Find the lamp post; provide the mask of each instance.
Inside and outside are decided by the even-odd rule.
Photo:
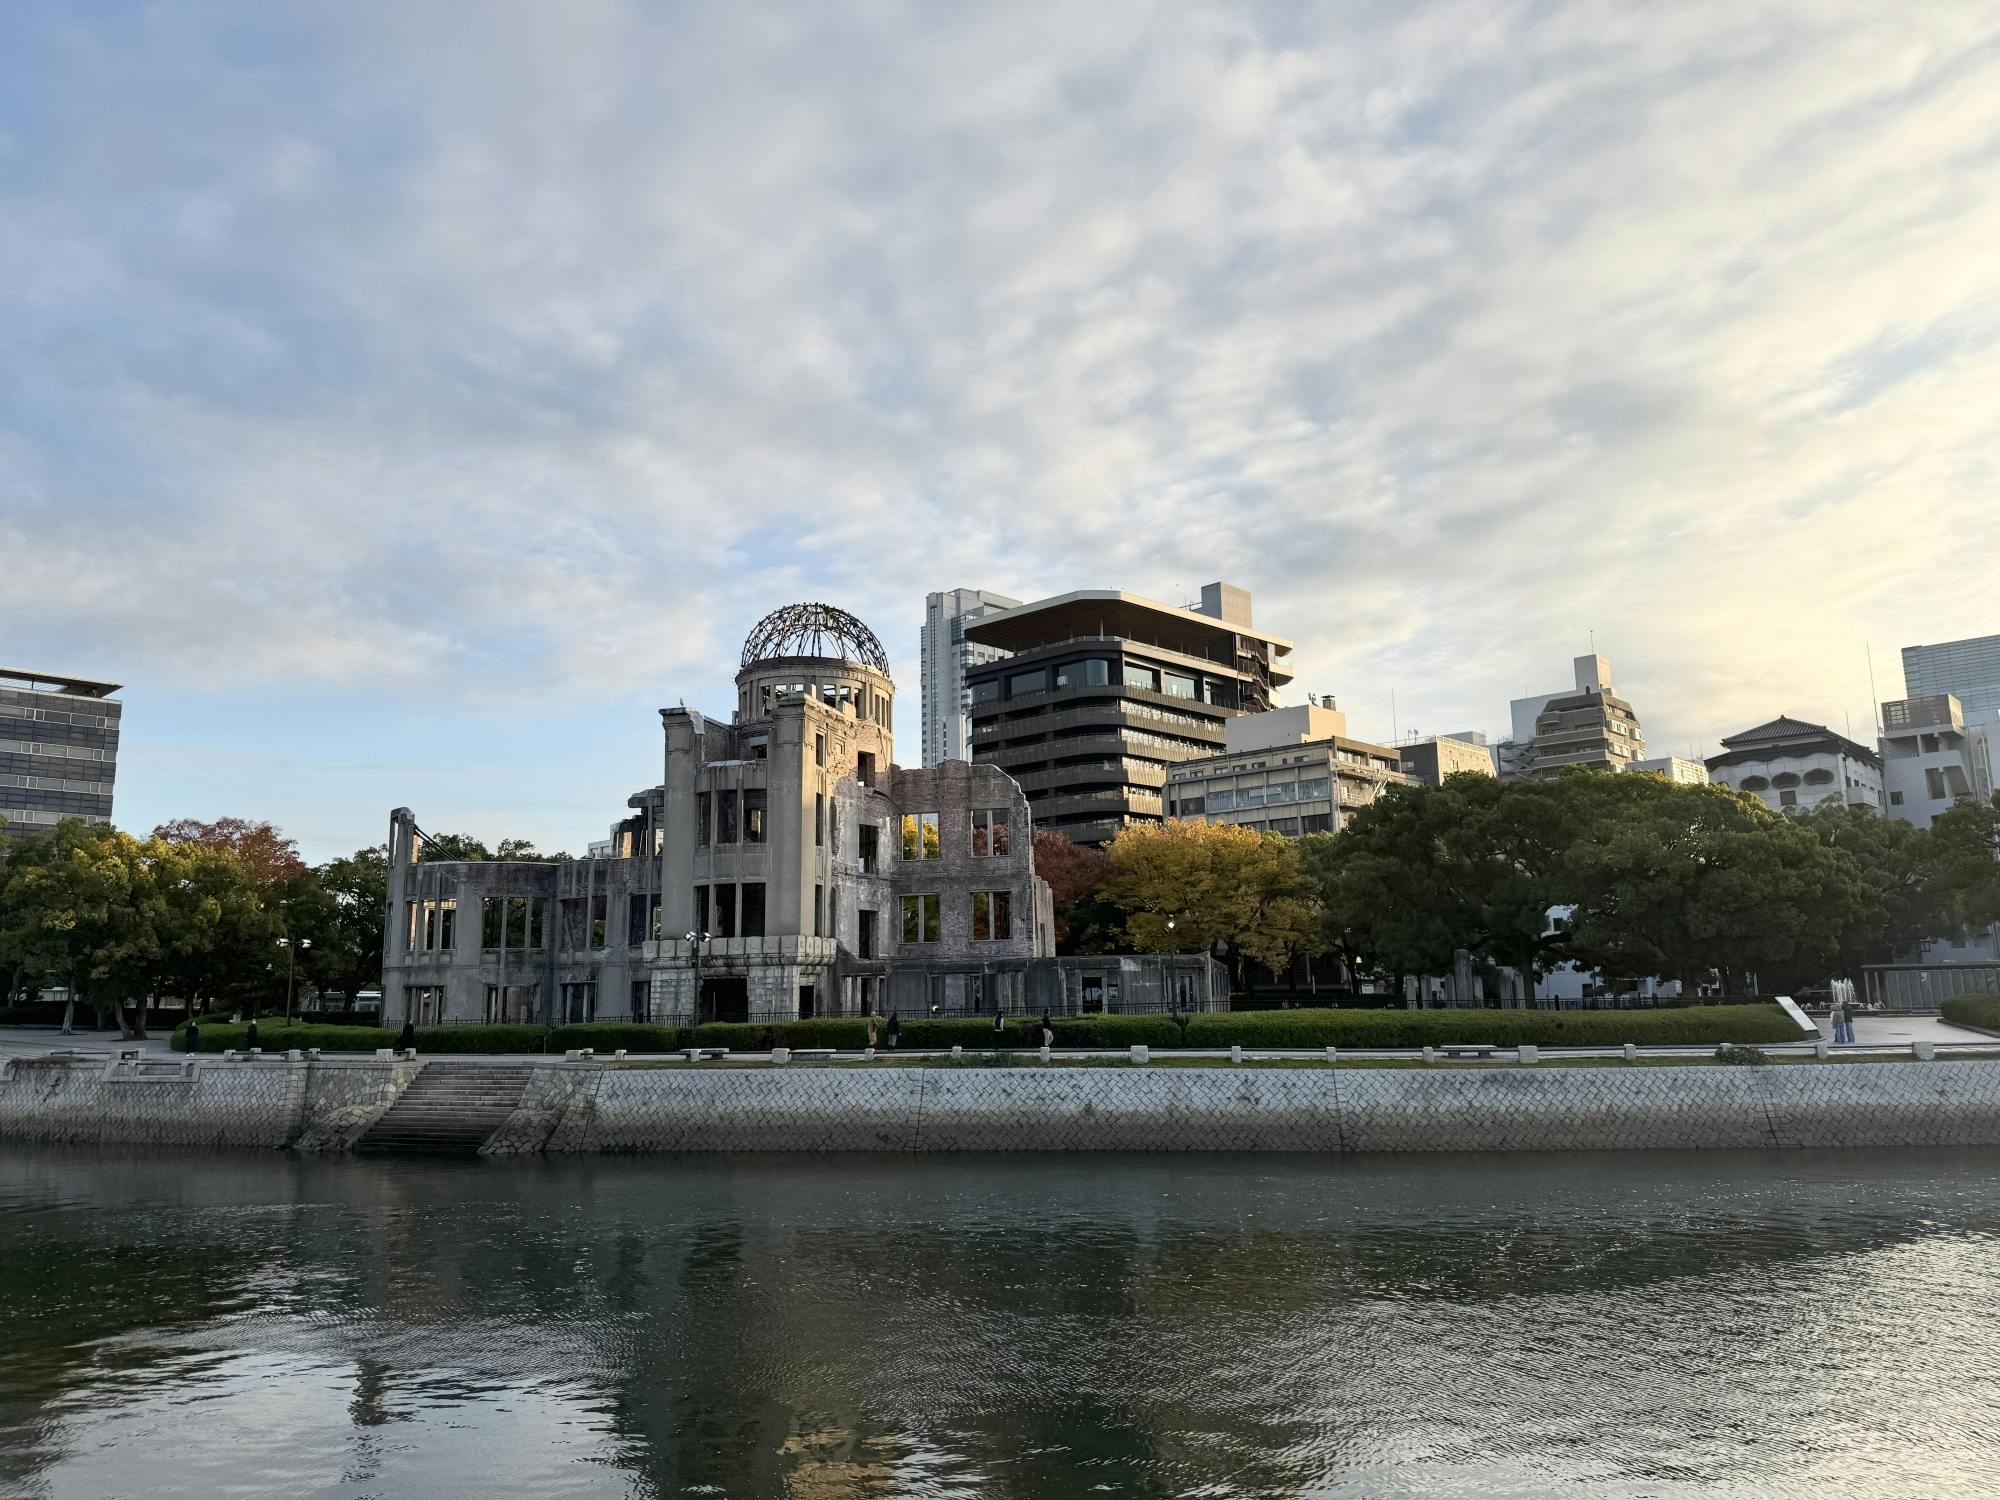
[[[697,1024],[701,1024],[702,972],[702,958],[704,947],[710,940],[710,933],[691,931],[684,934],[684,941],[690,945],[692,959],[694,986],[694,1018]]]
[[[312,945],[310,939],[300,939],[296,942],[288,937],[281,937],[275,941],[278,946],[286,949],[288,956],[287,995],[285,1018],[288,1026],[292,1019],[293,1002],[295,982],[295,967],[297,953],[302,950],[309,950]]]

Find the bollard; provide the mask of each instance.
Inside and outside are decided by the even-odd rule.
[[[1913,1040],[1911,1044],[1912,1055],[1918,1061],[1931,1061],[1935,1059],[1935,1044],[1929,1041],[1921,1040]]]
[[[306,1057],[311,1060],[318,1060],[322,1054],[322,1049],[317,1047],[306,1049]]]
[[[1337,1047],[1329,1045],[1325,1048],[1326,1060],[1329,1064],[1337,1062]]]
[[[689,1048],[686,1052],[686,1060],[691,1063],[700,1061],[700,1052],[699,1048]]]
[[[865,1048],[862,1055],[864,1060],[873,1060],[876,1055],[876,1049],[873,1045]]]
[[[294,1049],[288,1049],[285,1053],[286,1060],[290,1063],[298,1063],[302,1058],[302,1054],[300,1049],[292,1048]]]
[[[1045,1041],[1039,1050],[1039,1060],[1044,1066],[1050,1063],[1050,1047]]]
[[[263,1049],[260,1047],[252,1047],[248,1049],[250,1057],[256,1058],[263,1056]]]
[[[1435,1065],[1436,1060],[1435,1048],[1426,1045],[1422,1050],[1422,1063],[1427,1066]]]
[[[615,1060],[622,1061],[626,1059],[628,1050],[624,1048],[620,1048],[615,1051],[614,1056]]]
[[[379,1048],[375,1050],[374,1056],[378,1060],[393,1060],[394,1056],[393,1050],[388,1048]]]
[[[1130,1061],[1134,1064],[1146,1065],[1149,1061],[1149,1048],[1142,1044],[1132,1044],[1130,1048]]]
[[[1243,1061],[1243,1050],[1240,1045],[1232,1044],[1230,1051],[1230,1058],[1233,1065],[1240,1065]]]
[[[954,1062],[962,1060],[963,1052],[962,1045],[953,1045],[951,1049],[951,1056]]]
[[[1827,1061],[1830,1057],[1830,1043],[1823,1038],[1814,1043],[1814,1056],[1821,1061]]]
[[[1627,1042],[1622,1048],[1624,1060],[1628,1063],[1635,1063],[1638,1059],[1638,1050],[1636,1044]]]
[[[791,1056],[791,1048],[775,1045],[771,1050],[770,1060],[773,1065],[781,1065],[788,1064]]]
[[[1539,1060],[1539,1049],[1537,1045],[1529,1044],[1522,1044],[1517,1046],[1517,1063],[1521,1065],[1537,1065]]]

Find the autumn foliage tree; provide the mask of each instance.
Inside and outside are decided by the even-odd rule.
[[[1296,842],[1236,826],[1187,821],[1125,827],[1106,850],[1112,873],[1104,893],[1126,912],[1126,938],[1139,951],[1210,952],[1229,960],[1233,980],[1239,982],[1246,959],[1281,972],[1298,953],[1319,951],[1321,933],[1318,893],[1302,867]]]
[[[1035,873],[1050,885],[1058,951],[1068,953],[1094,953],[1112,951],[1123,943],[1124,913],[1105,897],[1105,887],[1111,876],[1111,862],[1104,850],[1078,843],[1051,829],[1035,830],[1033,854]]]

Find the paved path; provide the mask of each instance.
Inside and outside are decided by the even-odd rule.
[[[1994,1040],[1981,1033],[1954,1026],[1933,1015],[1878,1015],[1863,1013],[1855,1017],[1855,1044],[1861,1046],[1883,1046],[1906,1047],[1915,1039],[1942,1044],[1973,1043]],[[1817,1021],[1823,1037],[1831,1038],[1831,1022],[1820,1016]]]

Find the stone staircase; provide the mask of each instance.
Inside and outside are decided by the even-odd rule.
[[[364,1152],[446,1152],[475,1153],[508,1118],[521,1099],[532,1070],[527,1064],[444,1063],[428,1060],[393,1105],[360,1140],[353,1149]]]

